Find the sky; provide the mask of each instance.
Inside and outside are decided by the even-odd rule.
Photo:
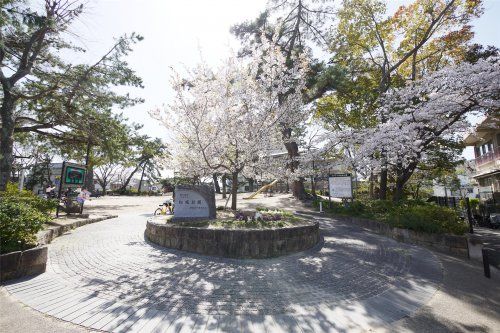
[[[222,59],[228,55],[231,48],[238,49],[238,43],[228,31],[232,25],[255,18],[266,6],[267,0],[87,0],[84,13],[69,31],[75,36],[77,45],[83,46],[89,50],[86,54],[73,57],[73,61],[93,62],[101,57],[113,44],[113,38],[134,32],[143,36],[144,40],[136,45],[127,60],[131,66],[144,81],[144,89],[128,89],[132,94],[145,99],[145,103],[124,110],[124,114],[131,121],[144,124],[143,132],[153,137],[168,138],[165,128],[149,117],[148,111],[169,103],[172,97],[169,81],[171,68],[181,69],[185,67],[191,67],[203,60],[210,64],[216,65]],[[485,11],[484,15],[473,22],[475,34],[475,42],[500,47],[500,0],[485,0]],[[409,2],[404,0],[389,0],[389,14],[401,4]],[[469,150],[465,155],[471,158]]]

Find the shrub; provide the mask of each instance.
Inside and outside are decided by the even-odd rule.
[[[435,233],[443,233],[464,234],[468,228],[467,224],[462,220],[460,218],[456,211],[450,208],[433,205],[403,205],[397,207],[392,214],[389,215],[387,221],[391,225],[397,227],[409,229],[420,232]]]
[[[23,203],[29,206],[34,208],[42,213],[47,214],[54,210],[57,206],[57,200],[53,199],[47,200],[34,195],[31,191],[23,190],[20,191],[15,184],[9,183],[5,191],[0,193],[0,197],[2,201],[9,200],[18,202]]]
[[[50,213],[56,206],[56,202],[52,200],[45,200],[38,197],[27,191],[18,191],[14,184],[8,184],[6,191],[2,192],[0,196],[0,253],[6,253],[14,251],[23,250],[36,246],[36,233],[42,229],[44,223],[51,221]]]
[[[461,235],[465,233],[468,229],[467,223],[461,219],[457,211],[447,207],[443,207],[430,203],[414,200],[405,201],[397,204],[391,201],[385,200],[371,200],[361,201],[357,200],[352,203],[343,204],[338,202],[332,202],[331,207],[327,201],[322,202],[324,210],[334,214],[369,218],[386,223],[394,227],[404,228],[420,232],[433,233],[451,233]],[[312,205],[319,208],[319,201],[315,200]]]
[[[469,203],[471,210],[472,211],[476,211],[478,208],[480,203],[479,199],[475,198],[471,198],[470,200],[469,198]],[[464,209],[466,208],[466,204],[464,199],[460,199],[460,200],[459,204],[462,209]]]

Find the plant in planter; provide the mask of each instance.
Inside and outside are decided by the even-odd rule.
[[[50,213],[55,207],[56,203],[50,200],[45,200],[38,197],[27,191],[18,191],[14,185],[9,184],[6,190],[0,194],[0,253],[6,253],[16,251],[29,249],[37,245],[36,233],[42,229],[44,224],[51,220]]]

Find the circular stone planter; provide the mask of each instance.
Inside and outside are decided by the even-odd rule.
[[[212,229],[204,227],[190,227],[179,225],[167,224],[163,221],[148,220],[145,233],[145,237],[151,242],[164,247],[209,255],[233,258],[267,258],[280,256],[306,250],[316,245],[319,241],[319,222],[304,223],[304,225],[269,229]]]

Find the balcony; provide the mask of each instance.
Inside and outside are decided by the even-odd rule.
[[[490,162],[497,160],[500,160],[500,147],[498,147],[492,151],[487,153],[480,156],[475,159],[475,163],[476,167],[478,167]]]

